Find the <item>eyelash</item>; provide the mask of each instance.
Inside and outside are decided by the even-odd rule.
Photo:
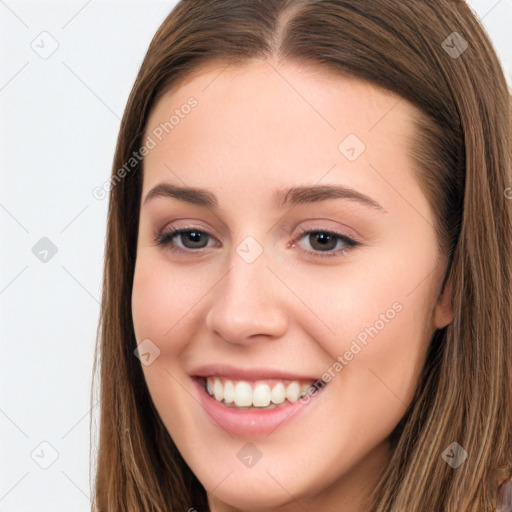
[[[293,240],[289,246],[294,247],[296,243],[302,239],[306,235],[317,233],[330,235],[344,242],[345,247],[341,249],[325,251],[313,251],[303,250],[314,257],[329,257],[342,256],[352,249],[360,245],[357,241],[345,235],[327,230],[318,229],[308,230],[306,229],[301,231],[297,237]],[[199,248],[198,250],[190,249],[184,249],[174,246],[171,242],[176,236],[193,231],[206,235],[213,238],[211,235],[204,231],[191,227],[183,228],[171,228],[164,233],[158,234],[154,239],[157,245],[167,245],[171,251],[178,253],[184,253],[197,252],[205,248]]]

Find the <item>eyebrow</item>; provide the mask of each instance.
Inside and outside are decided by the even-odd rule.
[[[380,204],[370,197],[354,189],[340,185],[315,185],[311,186],[298,186],[290,188],[276,190],[273,197],[275,206],[279,208],[284,208],[288,206],[293,206],[318,202],[331,199],[340,199],[354,201],[384,213],[388,213]],[[213,209],[217,209],[219,205],[218,200],[214,193],[209,190],[195,187],[179,186],[164,182],[159,184],[149,191],[146,196],[143,203],[145,205],[151,200],[158,197],[176,199],[185,202]]]

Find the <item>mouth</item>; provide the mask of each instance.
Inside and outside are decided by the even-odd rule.
[[[241,410],[268,410],[288,406],[313,395],[325,387],[326,383],[320,379],[312,380],[268,379],[252,381],[248,380],[235,380],[220,376],[199,377],[202,387],[215,401],[229,408]]]
[[[247,437],[267,437],[282,426],[300,418],[304,420],[321,406],[323,390],[327,385],[325,381],[306,373],[299,374],[291,373],[275,367],[237,367],[224,364],[211,364],[196,368],[190,372],[196,399],[202,406],[200,410],[201,418],[209,420],[205,423],[201,422],[207,428],[220,429],[232,435]]]

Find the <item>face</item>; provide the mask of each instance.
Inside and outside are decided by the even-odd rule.
[[[154,404],[176,446],[208,492],[212,509],[296,510],[297,502],[309,510],[364,510],[363,502],[391,453],[387,439],[410,403],[432,334],[452,319],[441,285],[447,260],[439,253],[434,231],[434,215],[415,177],[409,153],[414,106],[364,82],[288,63],[277,66],[259,62],[241,67],[209,66],[161,98],[151,112],[144,138],[148,149],[145,160],[132,305],[135,336],[143,354],[142,368]]]

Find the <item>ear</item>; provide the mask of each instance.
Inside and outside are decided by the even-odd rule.
[[[441,329],[447,326],[453,319],[453,310],[451,304],[452,289],[451,276],[449,276],[445,283],[436,303],[433,316],[435,328],[437,329]]]

